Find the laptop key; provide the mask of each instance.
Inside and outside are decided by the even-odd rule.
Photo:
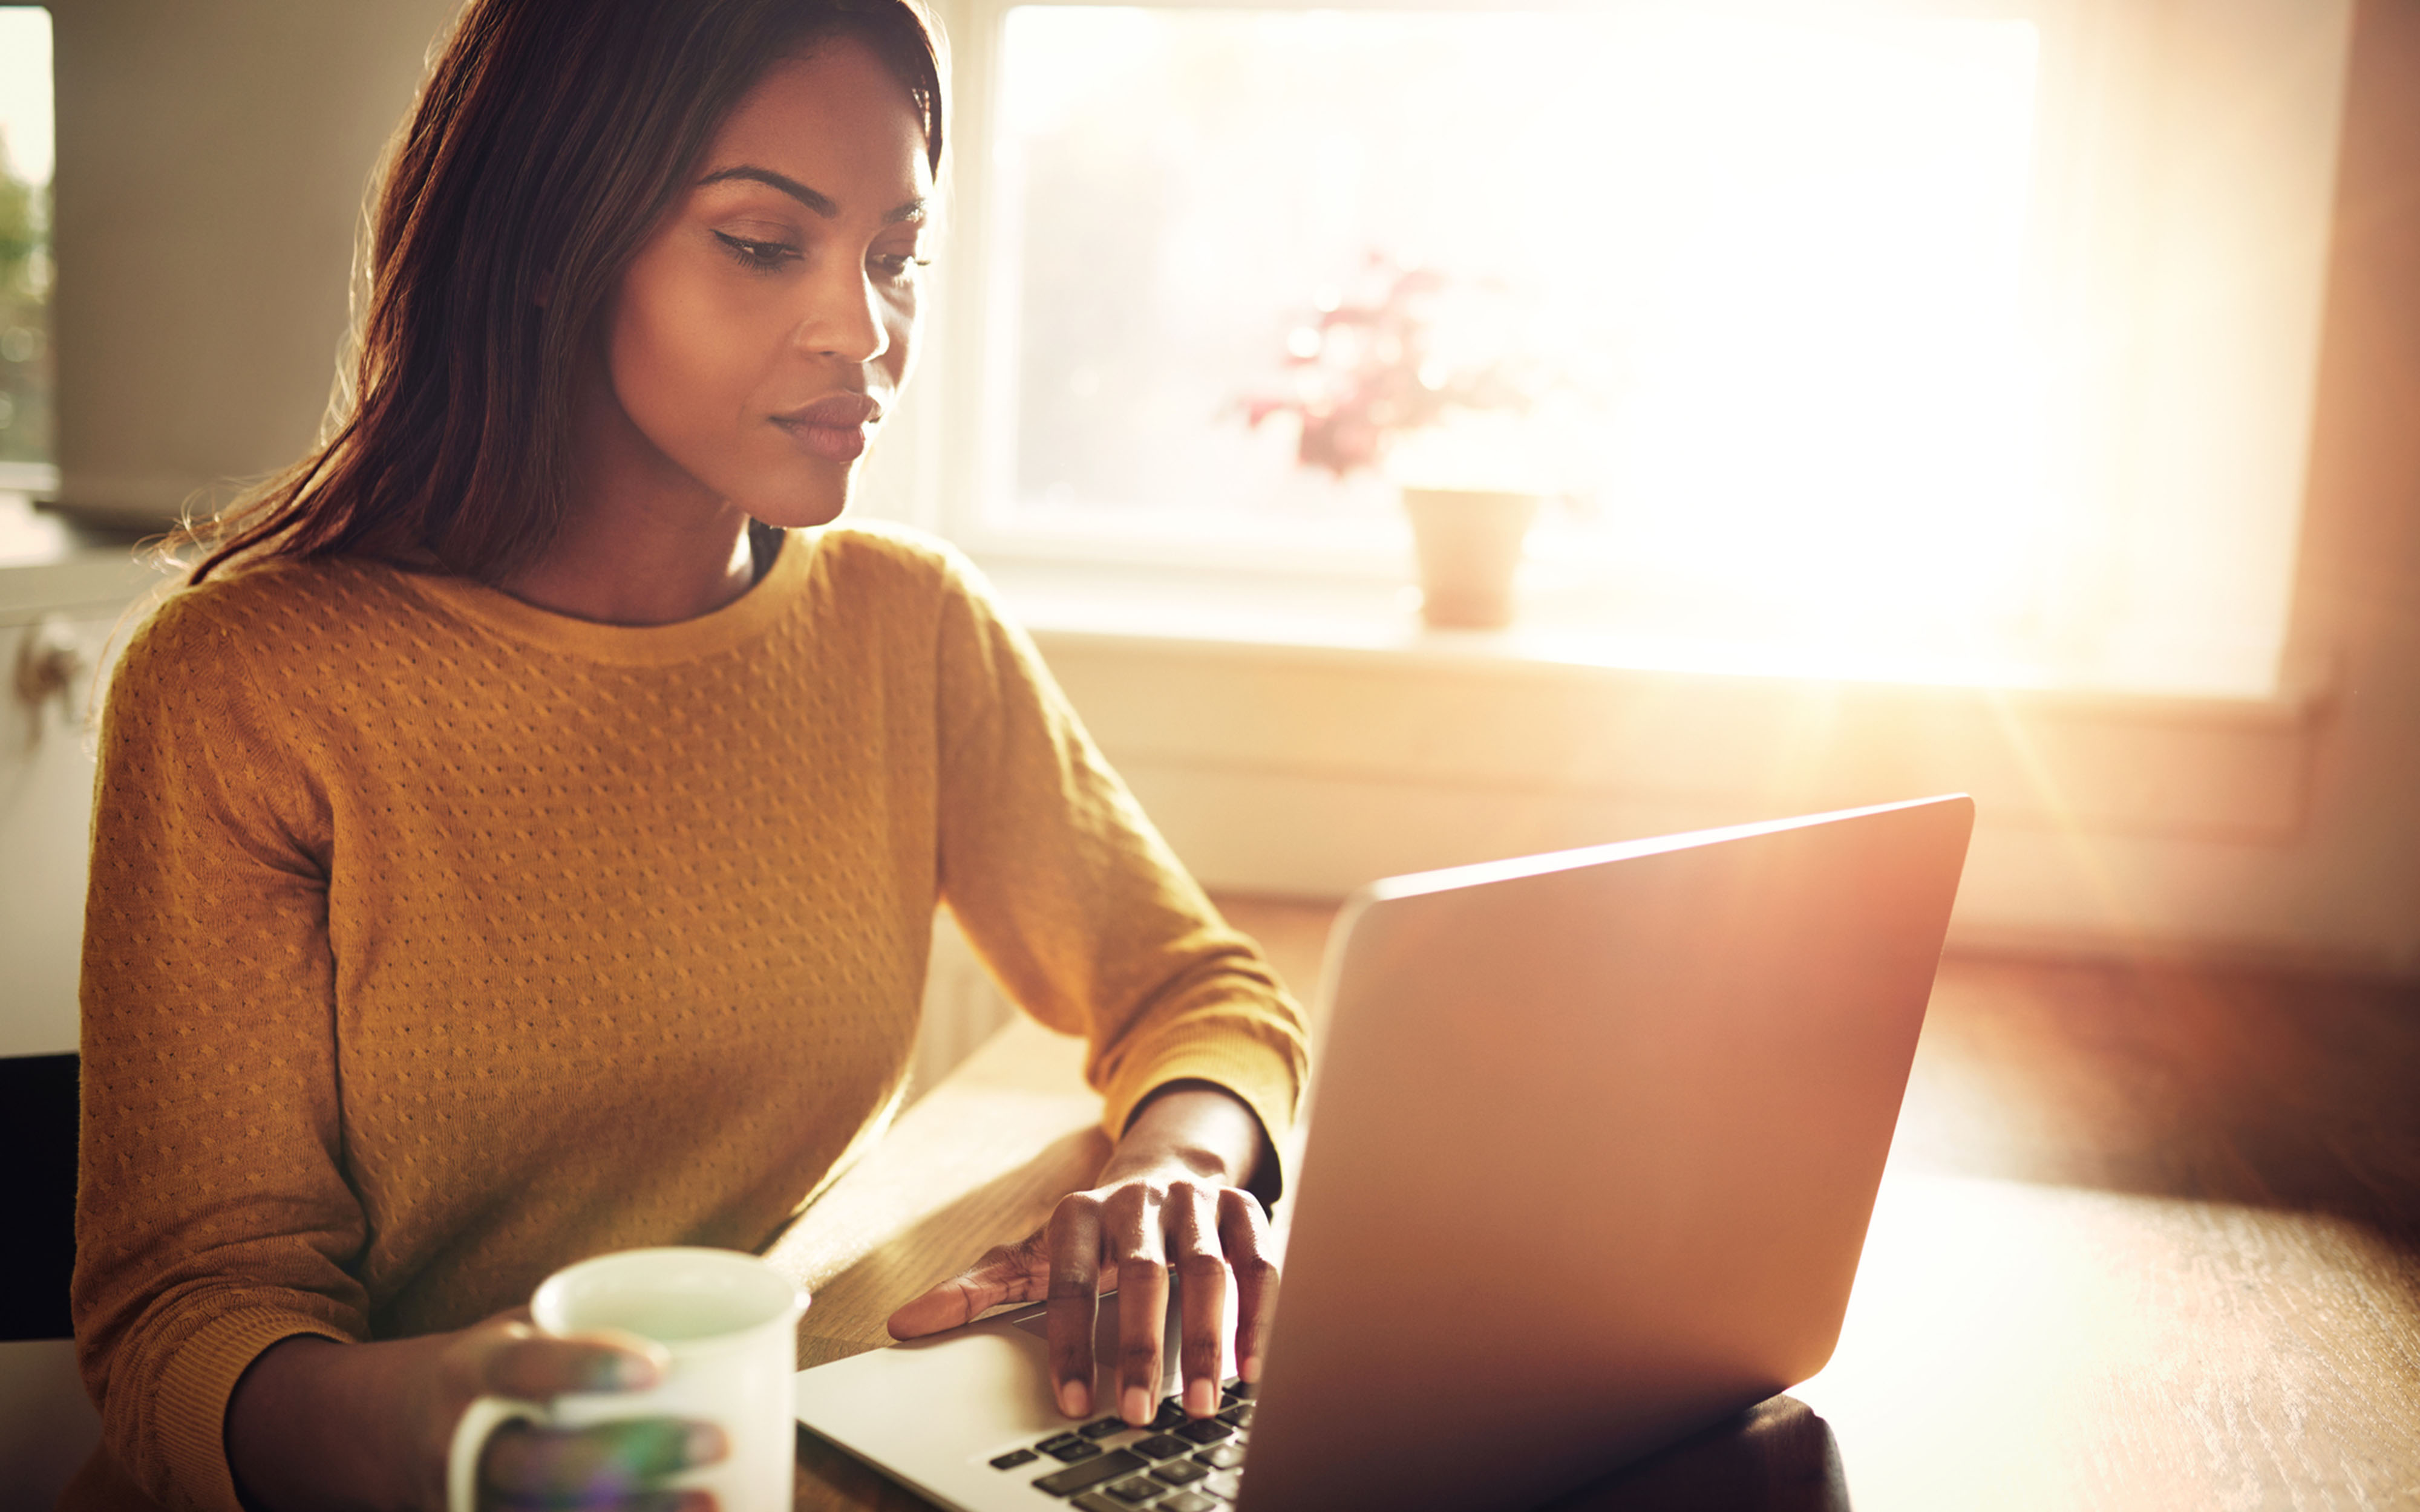
[[[1063,1462],[1074,1462],[1088,1459],[1102,1453],[1101,1445],[1087,1440],[1079,1438],[1047,1448],[1046,1452]]]
[[[1112,1500],[1097,1491],[1087,1491],[1076,1496],[1070,1504],[1085,1512],[1131,1512],[1130,1507],[1125,1504]]]
[[[1033,1446],[1040,1451],[1047,1454],[1055,1449],[1080,1442],[1079,1434],[1072,1432],[1062,1432],[1040,1441]]]
[[[1149,1462],[1123,1449],[1100,1453],[1096,1446],[1086,1444],[1097,1456],[1038,1478],[1032,1484],[1049,1494],[1063,1497],[1132,1474],[1147,1468]]]
[[[993,1468],[1004,1471],[1035,1461],[1038,1458],[1034,1450],[1020,1448],[989,1459],[989,1463]]]
[[[1212,1446],[1193,1456],[1197,1461],[1217,1469],[1232,1469],[1243,1462],[1245,1456],[1243,1448],[1232,1442]]]
[[[1230,1407],[1215,1415],[1218,1419],[1236,1427],[1246,1427],[1249,1426],[1253,1411],[1253,1403],[1244,1402]]]
[[[1164,1432],[1188,1421],[1180,1399],[1174,1396],[1169,1396],[1163,1400],[1156,1414],[1145,1427]]]
[[[1256,1398],[1257,1383],[1237,1381],[1226,1386],[1224,1396],[1231,1404],[1235,1401],[1250,1401]]]
[[[1182,1486],[1207,1476],[1210,1473],[1207,1469],[1188,1459],[1178,1459],[1155,1467],[1151,1473],[1156,1477],[1171,1485]]]
[[[1086,1439],[1098,1440],[1112,1436],[1128,1426],[1121,1418],[1109,1417],[1087,1425],[1078,1431]]]
[[[1214,1443],[1233,1436],[1235,1430],[1228,1425],[1214,1419],[1202,1419],[1187,1423],[1171,1430],[1175,1435],[1203,1445]]]
[[[1196,1489],[1201,1492],[1226,1501],[1233,1501],[1240,1493],[1240,1478],[1232,1474],[1215,1474],[1202,1480]]]
[[[1188,1490],[1175,1493],[1158,1504],[1159,1512],[1218,1512],[1220,1504],[1209,1497]]]
[[[1195,1446],[1189,1441],[1165,1434],[1160,1434],[1139,1441],[1127,1447],[1152,1459],[1166,1459],[1187,1455]]]
[[[1166,1485],[1146,1475],[1136,1477],[1107,1487],[1108,1494],[1118,1499],[1125,1504],[1140,1504],[1147,1501],[1168,1489]]]

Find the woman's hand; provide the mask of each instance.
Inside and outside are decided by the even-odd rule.
[[[274,1345],[256,1361],[230,1399],[225,1428],[229,1462],[248,1504],[271,1512],[310,1507],[442,1509],[450,1441],[465,1409],[481,1395],[544,1402],[566,1393],[645,1389],[659,1381],[665,1363],[660,1349],[622,1335],[558,1338],[540,1332],[517,1311],[454,1333],[373,1344],[343,1344],[306,1335]],[[639,1417],[577,1430],[512,1423],[491,1436],[481,1458],[481,1507],[537,1505],[654,1512],[712,1512],[710,1495],[658,1489],[662,1476],[724,1458],[728,1443],[714,1424]]]
[[[1019,1242],[992,1249],[964,1272],[900,1308],[887,1323],[894,1338],[911,1338],[964,1324],[996,1304],[1047,1300],[1050,1369],[1060,1408],[1073,1418],[1093,1413],[1094,1310],[1100,1290],[1116,1288],[1120,1343],[1116,1411],[1129,1423],[1142,1424],[1156,1412],[1171,1271],[1181,1278],[1180,1359],[1183,1409],[1197,1418],[1217,1412],[1227,1302],[1232,1291],[1237,1304],[1233,1351],[1242,1379],[1257,1381],[1279,1281],[1262,1203],[1240,1186],[1271,1154],[1257,1118],[1233,1095],[1203,1082],[1180,1082],[1160,1089],[1138,1112],[1094,1188],[1063,1197],[1045,1228]]]
[[[729,1453],[725,1435],[712,1424],[657,1417],[613,1421],[578,1429],[519,1422],[501,1427],[489,1439],[479,1462],[480,1506],[608,1508],[672,1512],[713,1512],[713,1498],[706,1492],[658,1490],[654,1484],[671,1473],[721,1460]],[[431,1443],[437,1453],[421,1460],[442,1473],[445,1452],[461,1412],[477,1396],[491,1396],[543,1402],[566,1393],[644,1389],[658,1383],[667,1361],[660,1348],[638,1337],[558,1337],[540,1333],[520,1315],[509,1315],[463,1332],[440,1359],[440,1392]]]

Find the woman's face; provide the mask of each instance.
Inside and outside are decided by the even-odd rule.
[[[699,176],[628,267],[609,313],[604,357],[612,393],[654,458],[757,519],[785,528],[824,524],[844,510],[854,467],[906,381],[917,331],[932,184],[921,116],[904,87],[862,43],[842,37],[772,69],[734,111],[706,151]]]

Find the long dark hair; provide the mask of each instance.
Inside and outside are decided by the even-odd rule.
[[[469,0],[388,153],[371,220],[366,298],[351,372],[317,449],[209,519],[187,521],[170,547],[200,548],[191,583],[232,562],[347,554],[419,563],[493,581],[544,551],[562,523],[576,363],[628,263],[686,185],[717,128],[771,64],[843,34],[864,41],[901,82],[923,116],[928,159],[938,176],[942,159],[943,69],[938,31],[917,0]]]

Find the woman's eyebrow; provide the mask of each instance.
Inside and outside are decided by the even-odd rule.
[[[741,180],[761,183],[794,198],[818,216],[829,219],[839,215],[839,207],[830,197],[776,171],[753,165],[738,165],[719,170],[705,177],[700,182],[701,186],[726,181]]]
[[[792,197],[820,218],[835,219],[840,213],[838,205],[831,198],[772,169],[744,164],[717,170],[700,180],[700,185],[737,180],[761,183]],[[884,218],[887,224],[923,220],[929,202],[916,197],[892,209]]]

